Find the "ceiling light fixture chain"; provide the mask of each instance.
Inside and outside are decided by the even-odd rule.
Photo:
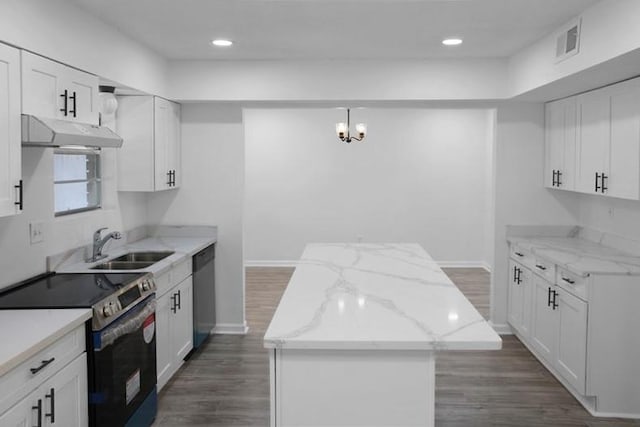
[[[350,131],[350,108],[347,108],[347,122],[340,122],[336,124],[336,134],[340,140],[346,143],[351,143],[352,140],[359,141],[363,141],[366,135],[366,123],[356,123],[356,131],[359,136],[351,136]]]

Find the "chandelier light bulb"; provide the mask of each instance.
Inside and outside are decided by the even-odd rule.
[[[339,138],[344,138],[347,131],[347,124],[343,122],[340,122],[336,124],[336,133]]]

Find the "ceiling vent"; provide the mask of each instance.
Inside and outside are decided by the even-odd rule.
[[[556,63],[564,60],[578,53],[579,52],[581,19],[577,18],[566,25],[558,35],[556,39]]]

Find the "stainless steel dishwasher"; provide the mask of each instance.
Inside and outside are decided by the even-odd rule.
[[[194,349],[198,348],[206,339],[216,324],[215,307],[215,243],[202,250],[193,256],[193,292],[194,308],[193,312],[194,340]]]

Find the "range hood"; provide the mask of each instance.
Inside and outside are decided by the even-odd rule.
[[[23,114],[22,117],[22,146],[29,146],[50,147],[73,146],[96,147],[98,148],[109,147],[121,147],[123,142],[122,138],[106,127],[97,126],[93,125],[39,117]]]

